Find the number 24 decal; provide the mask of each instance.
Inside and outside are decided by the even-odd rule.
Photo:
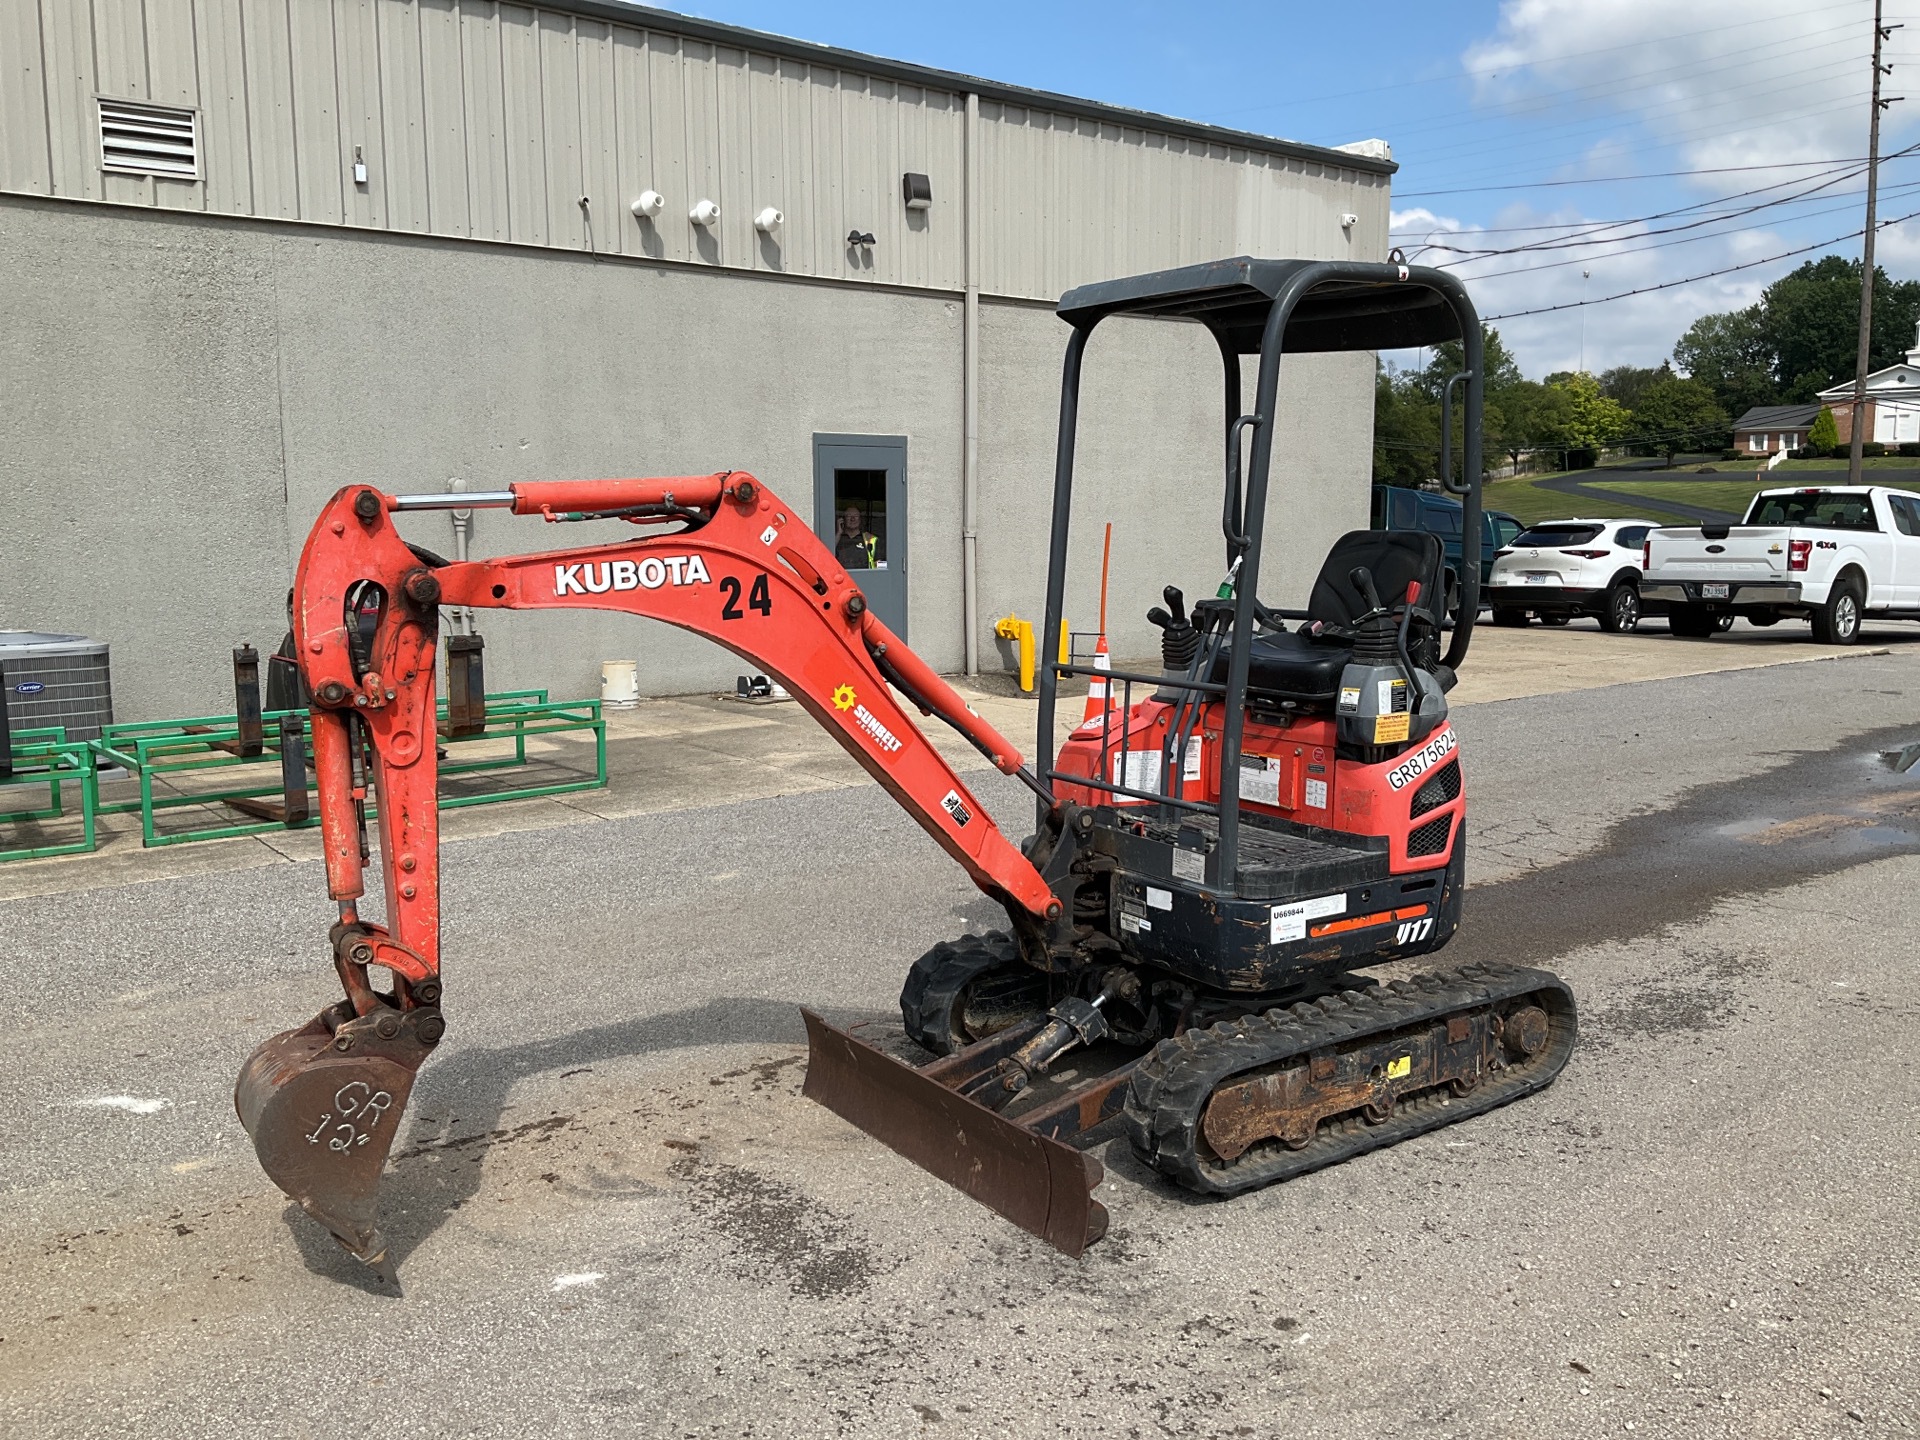
[[[1398,926],[1395,941],[1396,945],[1406,945],[1424,940],[1431,934],[1434,919],[1430,916],[1417,920],[1403,923]]]
[[[730,575],[722,577],[718,583],[726,598],[721,613],[721,618],[729,622],[744,618],[744,613],[739,607],[743,583],[736,577]],[[747,598],[747,608],[758,612],[764,616],[771,616],[771,600],[767,574],[763,572],[756,577]]]

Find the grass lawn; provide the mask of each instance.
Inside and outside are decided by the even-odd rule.
[[[1817,460],[1787,460],[1780,463],[1770,474],[1777,476],[1783,472],[1846,470],[1848,463],[1847,458],[1843,456],[1838,458]],[[1863,469],[1895,469],[1920,470],[1920,458],[1887,456],[1883,457],[1863,457],[1862,463]]]
[[[1787,468],[1788,461],[1767,474],[1743,479],[1702,479],[1698,482],[1610,480],[1603,482],[1606,489],[1635,497],[1643,497],[1656,501],[1663,496],[1674,501],[1721,511],[1736,517],[1744,515],[1753,495],[1761,490],[1781,488],[1793,482],[1780,478],[1780,471]],[[1876,483],[1888,484],[1893,488],[1920,490],[1920,481],[1884,479]]]
[[[1506,511],[1528,525],[1548,520],[1572,518],[1614,518],[1679,519],[1634,495],[1622,494],[1617,502],[1565,494],[1538,486],[1537,480],[1553,477],[1525,476],[1489,482],[1483,486],[1483,504],[1486,508]],[[1578,472],[1584,481],[1595,484],[1603,472]],[[1625,487],[1608,484],[1607,490],[1619,490]],[[1684,498],[1676,493],[1674,499]]]

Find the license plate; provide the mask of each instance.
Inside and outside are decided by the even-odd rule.
[[[1725,583],[1702,583],[1701,588],[1701,599],[1729,599],[1729,585]]]
[[[1540,574],[1530,573],[1523,576],[1524,583],[1530,585],[1544,585],[1552,583],[1554,577],[1548,574]]]

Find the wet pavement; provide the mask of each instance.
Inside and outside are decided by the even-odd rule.
[[[1194,1200],[1105,1144],[1112,1233],[1079,1261],[1064,1260],[801,1099],[800,1003],[884,1029],[908,958],[934,940],[995,923],[992,909],[875,788],[838,788],[463,839],[446,848],[449,1040],[424,1070],[384,1198],[406,1294],[386,1294],[261,1179],[227,1097],[245,1052],[329,1000],[323,885],[311,861],[2,901],[0,1120],[0,1433],[30,1435],[1260,1436],[1910,1436],[1920,1409],[1920,1220],[1911,1204],[1920,1009],[1912,935],[1920,926],[1920,775],[1886,768],[1878,753],[1920,738],[1920,656],[1896,653],[1494,702],[1459,710],[1473,849],[1465,928],[1440,961],[1500,957],[1556,968],[1581,997],[1584,1039],[1562,1080],[1537,1099],[1231,1203]],[[1022,792],[982,781],[989,806],[1018,824]]]

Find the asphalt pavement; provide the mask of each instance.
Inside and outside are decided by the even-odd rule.
[[[1558,969],[1580,997],[1584,1038],[1564,1076],[1539,1098],[1233,1202],[1197,1201],[1141,1168],[1118,1137],[1101,1142],[1113,1231],[1079,1261],[1062,1258],[798,1096],[805,1055],[796,1004],[897,1036],[896,992],[909,959],[936,940],[995,924],[995,911],[875,786],[825,788],[455,839],[444,850],[449,1038],[423,1072],[383,1197],[405,1290],[388,1294],[263,1179],[229,1105],[232,1079],[250,1048],[332,1000],[323,880],[310,858],[1,900],[0,1116],[0,1433],[27,1436],[1587,1436],[1912,1435],[1920,1405],[1915,1132],[1920,784],[1876,757],[1920,733],[1920,654],[1899,651],[1475,703],[1456,712],[1469,786],[1471,881],[1463,934],[1435,963],[1504,957]],[[1016,834],[1029,808],[1017,785],[969,775]]]

